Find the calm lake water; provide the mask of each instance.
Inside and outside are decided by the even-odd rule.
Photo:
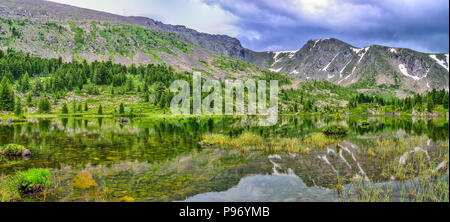
[[[415,181],[397,181],[384,173],[382,165],[398,161],[401,156],[386,156],[377,158],[368,154],[368,150],[380,141],[387,140],[394,144],[405,143],[409,146],[414,140],[414,146],[426,151],[429,163],[437,166],[444,161],[442,157],[448,154],[449,125],[448,120],[434,121],[415,120],[410,117],[350,117],[339,122],[349,127],[350,133],[339,142],[339,146],[335,145],[320,149],[314,149],[307,155],[288,153],[251,152],[243,153],[239,150],[215,147],[203,148],[197,144],[205,134],[223,134],[234,138],[245,132],[251,132],[269,140],[273,138],[304,138],[313,133],[318,133],[322,127],[337,122],[332,118],[283,116],[277,125],[272,127],[258,127],[253,124],[258,121],[252,117],[232,118],[201,118],[169,119],[135,118],[128,124],[122,125],[115,119],[101,118],[79,119],[75,118],[53,119],[41,119],[29,123],[0,126],[0,145],[15,143],[23,145],[32,151],[33,155],[28,159],[8,159],[0,157],[0,175],[9,175],[18,170],[25,170],[31,168],[48,168],[58,180],[44,201],[118,201],[126,198],[136,201],[341,201],[343,196],[335,189],[339,179],[344,183],[344,189],[352,189],[352,179],[363,177],[368,184],[392,187],[396,201],[402,198],[394,192],[409,186]],[[84,170],[91,172],[98,186],[90,189],[80,189],[73,186],[74,176]],[[441,175],[448,180],[448,170]],[[360,124],[369,121],[369,125]]]

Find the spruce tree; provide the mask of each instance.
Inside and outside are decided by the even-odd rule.
[[[40,99],[38,107],[39,113],[50,113],[51,109],[51,105],[49,100],[46,98],[44,97]]]
[[[432,112],[432,111],[434,108],[434,100],[432,96],[428,96],[427,105],[427,110],[428,112]]]
[[[119,107],[119,114],[124,114],[125,110],[124,108],[124,104],[122,102]]]
[[[26,99],[27,103],[28,106],[32,106],[33,100],[31,93],[28,94]]]
[[[20,98],[17,98],[17,100],[15,104],[14,115],[15,113],[15,115],[20,117],[23,113],[22,111],[22,107]]]
[[[443,98],[443,105],[444,109],[448,109],[449,107],[449,95],[450,94],[446,93]]]
[[[62,111],[61,109],[62,114],[68,114],[69,111],[68,110],[67,104],[65,102],[62,107]]]
[[[72,104],[72,109],[73,113],[76,113],[77,111],[77,104],[75,99],[73,99]]]
[[[9,80],[5,77],[4,76],[0,84],[0,110],[5,111],[13,111],[15,106],[14,105],[15,101],[14,97],[14,93],[12,87],[9,82]]]
[[[99,115],[103,115],[102,105],[100,105],[98,109],[98,113]]]

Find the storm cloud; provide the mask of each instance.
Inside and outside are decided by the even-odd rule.
[[[393,0],[381,0],[377,1],[359,0],[283,0],[279,1],[265,0],[249,0],[245,1],[231,0],[208,0],[208,4],[217,5],[239,18],[235,25],[241,30],[238,37],[246,47],[257,50],[291,50],[300,48],[307,40],[333,37],[347,42],[355,46],[362,47],[374,44],[387,45],[397,47],[405,47],[425,52],[448,52],[449,46],[449,2],[445,0]]]

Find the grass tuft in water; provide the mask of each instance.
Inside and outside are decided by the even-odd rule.
[[[1,202],[21,201],[24,194],[37,193],[41,192],[45,188],[51,185],[50,175],[51,175],[49,171],[44,169],[37,169],[33,168],[26,171],[21,171],[17,172],[14,176],[6,177],[0,180],[0,198]]]

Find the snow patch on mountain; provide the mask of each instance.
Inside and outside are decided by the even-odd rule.
[[[321,70],[323,71],[327,71],[327,70],[330,65],[336,58],[339,54],[340,53],[336,54],[332,60]]]
[[[412,78],[417,81],[418,80],[422,79],[421,78],[416,76],[410,75],[407,70],[406,66],[403,64],[399,64],[399,66],[398,66],[401,73],[406,76]]]
[[[449,54],[444,55],[446,56],[446,61],[443,60],[439,60],[436,55],[429,55],[430,57],[431,58],[436,61],[439,65],[443,67],[448,71],[449,71]],[[446,62],[446,65],[445,63]]]
[[[357,54],[358,54],[365,48],[351,48],[351,50]]]
[[[349,64],[352,60],[351,58],[345,65],[340,72],[340,78],[342,78],[343,71],[345,70],[345,69]]]
[[[272,65],[271,65],[272,67],[279,62],[280,62],[283,57],[280,57],[281,54],[288,54],[288,56],[291,60],[293,58],[298,51],[280,51],[276,52],[271,52],[274,53],[273,60],[274,58],[274,61]]]
[[[269,71],[276,72],[280,72],[282,70],[282,66],[281,68],[277,69],[270,68]]]
[[[360,57],[357,63],[353,69],[351,75],[353,75],[356,69],[364,57],[367,53],[370,48],[371,47],[365,47],[367,48],[363,48],[359,51],[363,50],[363,53]]]
[[[312,48],[310,48],[310,51],[312,51],[312,49],[316,47],[317,43],[321,40],[314,40],[314,44]]]
[[[358,64],[359,64],[366,54],[370,48],[371,47],[368,47],[361,49],[365,51],[364,52],[360,58],[358,62]]]

